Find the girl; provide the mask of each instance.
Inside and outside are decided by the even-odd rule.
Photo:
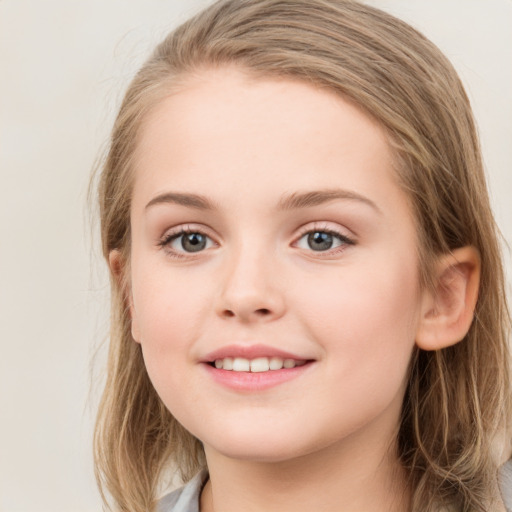
[[[178,512],[285,511],[504,511],[497,470],[508,456],[509,380],[507,341],[509,321],[496,228],[489,205],[478,142],[468,99],[452,66],[433,44],[406,24],[378,10],[350,0],[220,0],[175,30],[160,44],[129,86],[113,129],[110,148],[100,176],[99,193],[103,250],[112,274],[112,318],[108,376],[97,422],[95,442],[97,477],[105,499],[109,492],[113,510]],[[188,486],[156,501],[169,469],[176,468]]]

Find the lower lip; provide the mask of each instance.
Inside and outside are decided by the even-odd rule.
[[[218,383],[226,387],[239,391],[259,391],[271,388],[299,377],[309,370],[314,362],[307,362],[306,364],[292,368],[277,370],[271,370],[264,372],[242,372],[218,369],[209,364],[203,363],[203,365],[211,377]]]

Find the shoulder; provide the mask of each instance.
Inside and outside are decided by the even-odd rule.
[[[206,469],[204,469],[197,474],[184,486],[166,495],[159,500],[157,508],[157,512],[199,512],[199,499],[201,491],[208,478],[208,473]]]

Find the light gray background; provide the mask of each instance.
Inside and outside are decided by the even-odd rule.
[[[90,242],[85,201],[90,170],[105,141],[126,83],[154,45],[168,29],[195,12],[206,1],[146,0],[0,0],[0,455],[0,512],[64,512],[99,511],[101,507],[94,483],[90,450],[92,425],[97,389],[89,395],[89,368],[93,351],[107,331],[108,313],[107,278],[96,248]],[[440,46],[454,63],[467,86],[479,123],[494,209],[506,239],[512,241],[512,0],[371,0],[373,4],[398,15],[416,26]],[[510,290],[510,253],[506,253],[509,281]],[[98,382],[102,375],[95,370],[94,381]]]

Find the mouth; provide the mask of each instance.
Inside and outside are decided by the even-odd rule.
[[[316,360],[264,345],[244,345],[238,344],[224,347],[209,354],[202,360],[203,366],[213,381],[236,392],[258,392],[275,387],[310,373],[315,364]]]
[[[284,369],[291,369],[297,367],[303,366],[309,362],[309,360],[288,358],[283,358],[275,356],[269,357],[259,357],[251,359],[240,357],[230,357],[218,358],[208,363],[211,366],[217,369],[238,372],[243,372],[260,373],[276,371]]]

